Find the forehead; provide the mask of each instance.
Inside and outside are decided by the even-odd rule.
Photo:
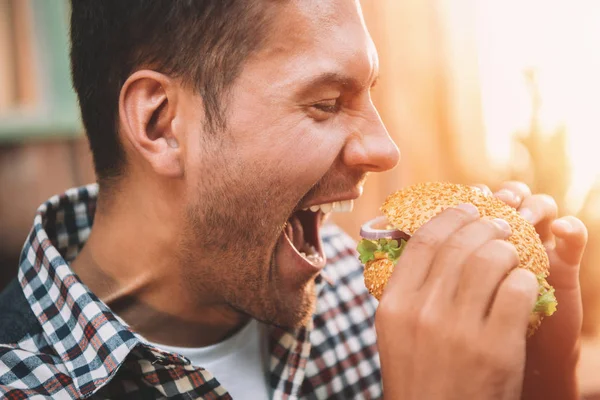
[[[311,75],[321,73],[336,73],[341,72],[354,75],[366,75],[366,79],[377,73],[378,65],[377,52],[365,25],[359,1],[355,0],[293,0],[283,3],[275,14],[267,41],[257,57],[272,64],[280,64],[284,71],[293,74]]]

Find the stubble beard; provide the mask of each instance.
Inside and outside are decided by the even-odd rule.
[[[264,209],[253,205],[265,204],[267,198],[283,198],[283,194],[264,193],[260,198],[255,194],[247,193],[233,197],[230,193],[214,191],[211,199],[204,197],[201,203],[188,207],[188,221],[181,247],[184,260],[183,281],[187,291],[196,298],[200,308],[206,305],[207,299],[212,299],[212,304],[227,307],[265,323],[291,329],[307,325],[312,318],[316,303],[315,282],[311,279],[303,285],[290,287],[280,273],[281,269],[276,263],[277,241],[283,229],[285,210],[278,218],[271,214],[266,215]]]

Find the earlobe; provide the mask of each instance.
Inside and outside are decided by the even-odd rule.
[[[166,177],[183,177],[183,164],[181,160],[180,139],[173,123],[176,116],[177,94],[176,85],[169,77],[154,71],[142,70],[136,72],[129,77],[123,86],[120,94],[119,109],[119,133],[130,161],[150,168],[154,173]]]

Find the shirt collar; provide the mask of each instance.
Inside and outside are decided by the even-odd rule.
[[[79,279],[67,263],[74,258],[88,238],[94,214],[98,189],[97,184],[84,187],[70,190],[60,196],[53,196],[37,210],[33,227],[23,247],[19,269],[18,278],[31,309],[38,320],[50,344],[61,359],[73,380],[74,386],[83,398],[98,389],[112,377],[139,340],[133,332],[121,321]]]

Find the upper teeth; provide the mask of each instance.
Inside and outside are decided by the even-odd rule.
[[[326,214],[330,212],[349,212],[353,210],[353,200],[346,200],[343,201],[328,203],[318,205],[314,205],[310,207],[303,209],[306,210],[310,209],[313,212],[321,211]]]

